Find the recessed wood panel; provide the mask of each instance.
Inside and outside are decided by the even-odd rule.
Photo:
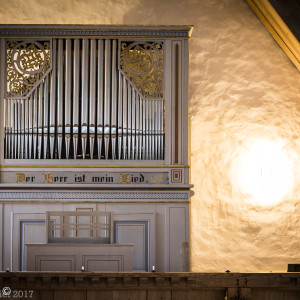
[[[75,271],[75,263],[76,259],[75,256],[71,256],[51,255],[43,255],[39,256],[39,255],[35,257],[35,262],[36,260],[35,267],[36,267],[35,271],[58,271],[56,270],[63,271]]]
[[[97,271],[99,270],[104,271],[116,271],[116,272],[125,270],[124,269],[124,256],[122,255],[92,255],[94,256],[88,255],[84,255],[83,258],[83,266],[85,266],[85,270],[88,271]]]
[[[170,207],[169,210],[169,268],[171,272],[181,270],[181,246],[183,242],[186,242],[186,209],[183,207]]]
[[[115,242],[120,244],[129,243],[134,243],[134,256],[133,260],[134,260],[133,266],[134,270],[148,271],[148,240],[148,222],[140,221],[116,221],[114,224],[115,232],[114,237],[115,235]]]
[[[26,244],[26,271],[81,271],[83,266],[85,271],[132,271],[133,267],[133,244],[56,244],[52,243],[48,244]]]

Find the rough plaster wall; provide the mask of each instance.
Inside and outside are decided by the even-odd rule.
[[[195,186],[191,207],[191,259],[192,271],[208,272],[213,271],[225,271],[227,264],[231,271],[247,272],[272,271],[286,271],[287,263],[300,263],[299,249],[300,227],[299,221],[300,213],[300,177],[298,173],[300,162],[300,98],[300,80],[299,73],[269,34],[245,2],[237,0],[176,0],[172,1],[154,0],[118,0],[114,1],[80,0],[44,0],[0,0],[0,19],[2,23],[37,24],[166,24],[194,24],[194,29],[190,43],[190,81],[189,92],[190,106],[189,111],[192,116],[191,145],[192,182]],[[294,191],[278,205],[265,207],[254,205],[244,200],[244,196],[235,185],[237,164],[240,153],[246,149],[249,144],[257,138],[263,138],[275,141],[280,139],[289,155],[293,159],[295,182]]]

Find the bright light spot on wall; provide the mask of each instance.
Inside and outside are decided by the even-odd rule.
[[[240,158],[237,173],[237,183],[242,193],[248,196],[248,199],[254,204],[265,206],[274,205],[281,201],[286,195],[292,191],[294,183],[294,175],[292,169],[292,163],[286,151],[282,147],[282,143],[273,141],[261,140],[253,144]]]

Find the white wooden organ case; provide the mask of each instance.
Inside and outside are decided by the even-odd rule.
[[[150,271],[154,268],[158,271],[188,271],[188,264],[190,183],[189,178],[188,83],[188,45],[192,26],[130,26],[0,25],[0,95],[1,105],[0,142],[0,213],[2,221],[0,225],[0,237],[3,246],[0,250],[0,265],[2,270],[58,270],[73,271],[83,269],[89,271]]]

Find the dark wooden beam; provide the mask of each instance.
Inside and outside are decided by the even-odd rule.
[[[300,273],[184,273],[154,273],[150,272],[146,273],[126,273],[120,272],[116,273],[96,272],[0,272],[0,293],[5,293],[10,292],[12,297],[25,298],[25,293],[27,294],[27,298],[52,300],[57,299],[70,299],[74,300],[85,299],[112,299],[116,300],[123,299],[155,300],[160,299],[185,299],[224,300],[227,295],[227,299],[242,299],[247,300],[254,299],[258,300],[279,299],[285,299],[294,300],[299,299],[300,291]]]
[[[281,48],[282,48],[300,72],[300,45],[298,39],[294,35],[274,8],[268,0],[246,0],[249,5],[277,42]]]

